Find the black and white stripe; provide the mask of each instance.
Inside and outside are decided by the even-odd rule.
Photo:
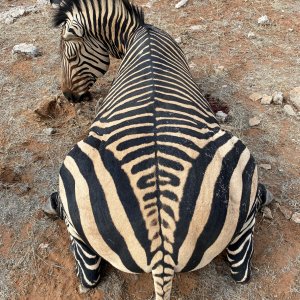
[[[207,102],[203,97],[192,77],[181,49],[168,34],[152,26],[141,23],[125,40],[118,39],[115,31],[106,34],[116,46],[107,49],[108,53],[115,54],[112,49],[119,49],[124,57],[113,85],[101,106],[86,138],[78,143],[67,156],[60,171],[59,205],[63,207],[81,280],[86,287],[92,287],[98,282],[101,257],[119,269],[128,272],[152,272],[157,300],[170,298],[174,272],[190,271],[202,268],[226,248],[235,281],[246,282],[250,275],[250,262],[253,250],[252,235],[256,212],[260,206],[266,203],[267,192],[262,185],[258,186],[257,169],[253,158],[240,140],[220,128]],[[82,0],[85,4],[84,17],[94,16],[95,2],[116,12],[119,5],[127,9],[123,1]],[[84,32],[88,32],[93,20],[88,19],[81,25]],[[74,21],[74,12],[68,14],[67,24]],[[122,16],[110,18],[120,23]],[[108,22],[101,19],[98,24]],[[117,29],[123,26],[118,23]]]

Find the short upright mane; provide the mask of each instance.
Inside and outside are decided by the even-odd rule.
[[[53,19],[53,23],[54,27],[59,27],[60,25],[65,23],[68,17],[67,18],[67,13],[72,11],[72,10],[74,6],[78,8],[80,10],[81,5],[86,3],[90,1],[102,1],[100,0],[64,0],[56,12]],[[129,2],[129,0],[119,0],[120,5],[122,2],[129,14],[137,20],[140,25],[144,25],[144,14],[142,9],[136,6]],[[113,1],[117,3],[117,0]]]

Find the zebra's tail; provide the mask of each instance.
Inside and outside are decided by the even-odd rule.
[[[259,208],[257,209],[261,209],[262,207],[267,205],[271,203],[273,199],[274,198],[272,194],[263,184],[259,183],[258,185],[257,194],[257,198],[259,202]]]
[[[64,212],[59,196],[58,192],[55,192],[51,194],[51,195],[43,208],[44,213],[49,216],[54,218],[58,216],[60,219],[64,220]]]
[[[155,300],[169,300],[171,296],[172,283],[174,276],[174,269],[173,267],[169,265],[165,266],[164,264],[157,264],[152,270],[152,274],[154,283],[155,293]]]

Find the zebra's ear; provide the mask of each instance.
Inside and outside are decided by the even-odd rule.
[[[77,23],[72,22],[71,24],[66,24],[65,31],[64,29],[62,37],[64,41],[65,39],[66,41],[79,39],[83,37],[83,29],[76,24]]]

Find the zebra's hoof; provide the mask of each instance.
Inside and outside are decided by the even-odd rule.
[[[268,205],[272,202],[274,198],[272,193],[268,190],[266,190],[266,201],[264,205],[264,206]]]
[[[43,212],[48,216],[52,218],[56,218],[58,217],[57,214],[54,200],[53,199],[53,193],[48,199],[46,203],[42,208]]]

